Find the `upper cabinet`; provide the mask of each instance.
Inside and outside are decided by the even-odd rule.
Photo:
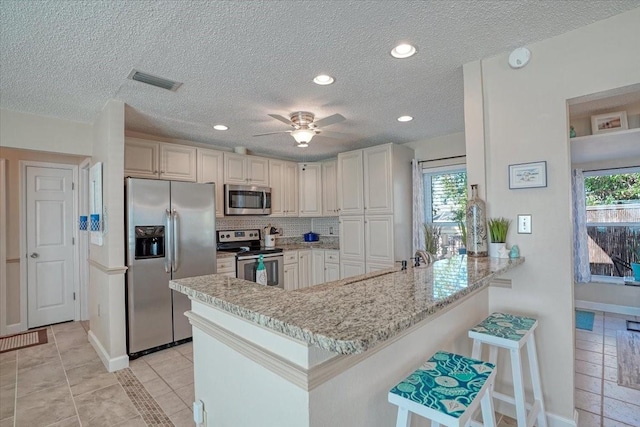
[[[283,217],[290,216],[298,217],[298,164],[274,159],[269,160],[269,169],[271,192],[271,216],[279,216]]]
[[[323,216],[338,216],[338,209],[337,164],[336,160],[322,162],[322,212]]]
[[[363,186],[363,150],[357,150],[338,155],[337,168],[338,194],[338,207],[340,215],[362,215],[364,211]]]
[[[323,215],[322,206],[322,165],[319,163],[302,163],[298,165],[299,169],[299,176],[300,186],[299,199],[300,217],[319,217]]]
[[[392,145],[386,145],[373,147],[363,150],[364,180],[364,209],[366,214],[389,214],[393,213],[392,172],[391,161],[392,163]]]
[[[140,139],[136,138],[126,138],[125,149],[125,176],[187,181],[196,181],[196,148],[187,146]]]
[[[216,217],[224,217],[224,186],[223,181],[224,177],[223,166],[223,152],[219,151],[197,148],[197,183],[215,183],[216,201]]]
[[[269,163],[268,159],[259,157],[224,152],[224,183],[231,184],[248,185],[265,186],[269,186]]]

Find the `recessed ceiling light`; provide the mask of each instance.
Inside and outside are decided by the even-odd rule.
[[[391,51],[391,55],[396,58],[402,59],[407,58],[413,56],[416,52],[416,48],[409,44],[401,44],[394,47]]]
[[[335,80],[334,78],[328,75],[321,74],[321,75],[316,76],[313,80],[313,82],[319,85],[327,85],[332,84]]]
[[[219,124],[220,125],[214,125],[213,127],[215,130],[224,131],[229,129],[228,126],[223,125]]]
[[[402,122],[408,122],[414,119],[413,118],[412,116],[404,115],[406,116],[401,116],[397,118],[397,121]]]

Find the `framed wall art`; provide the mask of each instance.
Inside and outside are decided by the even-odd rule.
[[[534,188],[547,186],[546,161],[539,161],[541,162],[526,163],[509,165],[509,189],[515,189]]]
[[[628,124],[626,111],[621,111],[615,112],[591,116],[591,126],[593,135],[628,129]]]

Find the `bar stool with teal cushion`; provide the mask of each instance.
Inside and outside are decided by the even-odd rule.
[[[469,330],[469,337],[474,340],[472,358],[480,359],[482,352],[482,344],[490,345],[489,361],[495,365],[497,358],[497,352],[499,348],[509,349],[510,353],[514,388],[514,397],[493,391],[493,398],[507,402],[515,405],[517,423],[518,427],[530,427],[537,421],[538,427],[547,427],[537,356],[534,332],[538,324],[537,319],[505,313],[493,313],[476,326]],[[527,404],[525,395],[521,354],[520,349],[526,344],[534,398],[533,404]]]
[[[443,425],[449,427],[459,427],[467,425],[471,420],[471,416],[480,405],[485,426],[495,426],[495,422],[491,394],[495,377],[494,364],[461,356],[456,354],[439,351],[409,376],[390,390],[388,397],[389,402],[398,406],[398,412],[396,427],[409,427],[412,412],[432,421],[432,427]]]

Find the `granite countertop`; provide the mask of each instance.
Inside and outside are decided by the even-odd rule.
[[[290,291],[277,288],[269,288],[247,281],[219,275],[210,275],[170,281],[170,287],[197,300],[291,337],[332,352],[344,354],[361,353],[390,338],[467,295],[488,286],[491,279],[523,263],[525,259],[471,258],[456,256],[450,259],[440,260],[428,267],[410,268],[402,272],[397,268],[322,284],[308,288]]]
[[[316,242],[304,242],[284,244],[277,244],[276,247],[281,248],[285,251],[297,250],[312,249],[320,249],[335,250],[339,250],[339,244],[332,242],[326,242],[318,241]]]
[[[216,253],[216,257],[217,259],[226,258],[234,258],[236,255],[237,254],[233,252],[217,251]]]

